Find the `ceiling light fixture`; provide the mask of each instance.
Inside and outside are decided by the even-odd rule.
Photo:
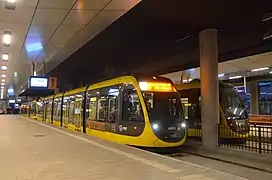
[[[2,74],[1,77],[5,78],[7,76],[4,74]]]
[[[231,76],[233,77],[229,77],[229,79],[238,79],[243,77],[241,76]]]
[[[2,56],[2,60],[3,60],[7,61],[9,58],[9,54],[7,53],[3,53]]]
[[[4,31],[3,42],[5,47],[6,46],[10,46],[11,42],[12,33],[9,31]]]
[[[220,74],[218,74],[218,77],[222,77],[226,74],[224,73]]]
[[[6,84],[5,83],[1,83],[2,86]]]
[[[16,72],[13,73],[14,77],[17,77],[18,73]]]
[[[4,64],[1,68],[3,69],[1,70],[7,70],[7,66],[5,65]]]
[[[272,71],[268,72],[271,74],[272,74]]]
[[[5,82],[5,79],[2,79],[1,82]]]
[[[16,0],[6,0],[5,4],[5,8],[11,10],[15,10],[16,8]]]
[[[253,72],[265,70],[270,69],[268,67],[264,67],[262,68],[252,69],[251,71]]]
[[[4,89],[4,86],[1,86],[1,89]]]

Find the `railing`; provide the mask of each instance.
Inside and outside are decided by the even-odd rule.
[[[262,154],[267,153],[272,154],[272,126],[268,125],[258,125],[254,124],[256,125],[250,125],[249,133],[236,132],[231,130],[228,126],[219,126],[219,146],[223,147],[239,149],[256,152]]]

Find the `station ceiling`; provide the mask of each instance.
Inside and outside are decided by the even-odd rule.
[[[253,80],[265,78],[272,78],[272,52],[269,52],[265,53],[249,56],[228,61],[222,62],[218,64],[218,71],[219,79],[222,80],[232,82],[244,82],[243,78],[244,76],[249,80]],[[187,69],[189,70],[180,71],[164,74],[162,76],[169,78],[174,82],[178,84],[182,83],[186,83],[194,79],[200,79],[200,69],[198,66],[197,68]],[[253,78],[253,77],[257,77],[258,78]]]
[[[220,62],[270,50],[269,41],[263,41],[264,31],[263,16],[272,12],[271,2],[263,0],[255,1],[211,0],[200,1],[196,0],[112,0],[17,0],[16,10],[6,10],[5,5],[5,0],[0,0],[0,32],[12,31],[12,42],[9,48],[4,47],[0,48],[1,53],[9,53],[9,60],[0,62],[9,68],[0,74],[6,74],[6,85],[12,83],[17,88],[25,83],[31,72],[31,63],[35,63],[38,74],[48,73],[66,80],[77,80],[81,78],[102,77],[108,75],[115,75],[127,72],[150,73],[158,74],[197,67],[199,63],[198,52],[198,32],[207,28],[215,28],[219,30],[219,44]],[[14,72],[18,73],[17,77],[12,76]]]
[[[7,65],[8,69],[0,73],[5,76],[5,91],[9,84],[13,84],[14,88],[18,90],[26,83],[29,76],[33,74],[32,69],[32,64],[35,64],[38,75],[42,75],[49,72],[74,53],[86,43],[94,38],[98,34],[137,4],[141,0],[15,0],[16,3],[14,11],[5,7],[8,0],[0,0],[0,37],[4,36],[4,32],[8,31],[12,33],[11,43],[10,47],[0,47],[1,57],[3,53],[9,53],[9,61],[1,61],[1,65]],[[75,61],[74,67],[80,62]],[[14,72],[17,72],[17,77],[14,77]],[[78,71],[75,67],[73,71]],[[85,59],[89,59],[86,55]]]
[[[142,1],[83,47],[50,73],[61,74],[68,76],[73,75],[65,78],[94,77],[93,74],[98,74],[107,76],[133,72],[137,73],[154,74],[162,74],[179,70],[183,70],[199,66],[198,33],[202,30],[208,28],[215,28],[219,30],[219,47],[220,61],[230,60],[271,50],[271,46],[269,46],[269,41],[263,41],[265,24],[263,21],[264,17],[271,9],[271,3],[268,1],[247,1],[246,3],[243,1],[218,0],[214,1],[209,0],[199,1],[186,0],[182,1],[178,0],[148,0]],[[75,62],[80,62],[77,66],[80,71],[75,70]]]

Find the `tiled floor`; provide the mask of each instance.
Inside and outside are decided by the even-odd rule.
[[[248,179],[211,168],[199,165],[183,160],[177,160],[121,145],[115,144],[79,133],[72,132],[60,128],[56,128],[46,124],[32,120],[15,116],[3,116],[0,116],[0,180],[7,180],[80,180],[103,179],[118,180],[131,180],[136,179],[157,180],[161,179],[166,180],[174,179],[191,180],[218,180],[229,180]]]

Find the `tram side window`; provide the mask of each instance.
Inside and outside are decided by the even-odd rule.
[[[89,97],[87,101],[86,108],[87,115],[85,116],[90,120],[96,120],[97,103],[97,97]]]
[[[54,99],[53,112],[54,120],[58,120],[55,118],[57,118],[58,110],[58,102],[55,100]]]
[[[75,101],[73,100],[72,99],[69,103],[68,115],[69,119],[68,117],[68,123],[70,124],[74,124],[73,119],[75,111]]]
[[[136,90],[133,86],[129,86],[131,87],[126,87],[123,92],[123,99],[122,116],[122,120],[127,121],[144,121],[143,112],[142,113],[142,108],[139,97]]]
[[[46,105],[46,117],[49,119],[51,119],[52,111],[52,101],[51,100],[47,102]]]
[[[60,121],[61,117],[60,118],[61,114],[61,99],[57,99],[54,105],[54,112],[55,120],[56,120]]]
[[[98,110],[97,114],[98,114],[97,120],[102,121],[106,121],[107,109],[107,100],[106,96],[100,96],[98,99],[98,107],[97,112]]]
[[[107,121],[110,123],[115,123],[116,119],[117,121],[118,115],[118,109],[119,107],[118,102],[119,92],[119,88],[112,88],[109,90],[108,97],[108,117]]]

